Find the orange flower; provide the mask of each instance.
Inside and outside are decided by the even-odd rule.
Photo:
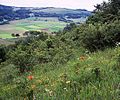
[[[80,58],[78,58],[82,61],[86,59],[86,57],[84,56],[80,56]]]
[[[27,78],[30,80],[32,80],[34,77],[35,76],[29,75]]]

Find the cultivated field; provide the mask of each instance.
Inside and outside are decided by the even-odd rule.
[[[44,18],[46,17],[42,18],[29,18],[20,20],[12,21],[11,20],[10,24],[2,25],[0,25],[0,38],[12,38],[11,34],[13,33],[22,35],[25,31],[34,30],[39,31],[52,32],[61,30],[65,27],[67,23],[59,21],[58,22],[58,18],[51,18],[53,17],[49,18],[51,17],[47,18],[48,17]]]

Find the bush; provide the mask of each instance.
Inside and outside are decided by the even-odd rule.
[[[83,46],[91,51],[95,51],[101,49],[99,50],[103,50],[108,47],[112,47],[116,45],[117,42],[120,42],[120,36],[119,38],[120,32],[120,21],[115,21],[114,23],[106,24],[98,24],[92,25],[94,24],[89,24],[89,25],[83,32],[81,36],[80,34],[81,38],[81,43]]]
[[[8,55],[10,63],[11,63],[17,66],[18,67],[20,72],[22,73],[26,71],[28,71],[32,69],[34,64],[35,64],[36,58],[35,60],[34,54],[33,54],[29,51],[29,47],[27,50],[27,48],[20,45],[20,46],[17,47],[15,51],[9,51]]]
[[[0,79],[3,84],[7,84],[12,82],[14,78],[16,78],[18,74],[18,70],[17,70],[16,66],[12,65],[1,65],[0,68],[0,77],[1,75]],[[3,68],[3,66],[4,66],[4,67]]]
[[[98,50],[104,50],[105,48],[112,47],[116,46],[116,43],[120,42],[120,22],[119,20],[115,20],[117,21],[112,22],[108,24],[109,23],[102,24],[102,23],[86,24],[82,24],[78,27],[73,30],[70,31],[65,33],[61,34],[60,38],[61,40],[62,41],[66,43],[75,47],[80,47],[82,46],[92,52]]]
[[[0,46],[0,63],[5,61],[6,59],[6,47],[4,46]]]

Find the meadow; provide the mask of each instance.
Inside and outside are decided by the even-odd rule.
[[[46,17],[42,18],[36,18],[32,17],[34,18],[29,18],[25,19],[12,21],[8,24],[4,25],[0,25],[0,38],[12,38],[11,34],[13,33],[22,35],[25,31],[31,31],[33,30],[38,31],[42,31],[50,33],[51,32],[56,32],[63,29],[66,25],[67,23],[59,21],[58,22],[58,18],[53,18],[51,17],[47,18],[49,17],[44,18]]]
[[[119,71],[119,64],[117,61],[118,55],[120,51],[120,50],[119,46],[114,49],[108,49],[103,52],[99,51],[95,53],[88,54],[78,51],[75,59],[68,62],[67,64],[59,66],[59,67],[47,64],[45,65],[36,65],[36,69],[34,71],[30,72],[26,72],[25,74],[21,75],[15,76],[16,78],[12,81],[11,82],[12,78],[6,77],[10,75],[12,76],[15,72],[16,74],[16,70],[12,70],[16,67],[12,64],[8,66],[10,67],[4,66],[6,67],[1,68],[0,72],[2,76],[1,79],[1,87],[0,96],[2,99],[19,100],[17,99],[24,100],[33,100],[28,98],[29,95],[33,95],[34,99],[39,100],[43,99],[46,100],[82,100],[112,100],[119,100],[119,88],[120,84]],[[7,73],[6,69],[9,70],[10,73]]]
[[[70,24],[62,31],[58,34],[54,35],[47,34],[49,33],[34,31],[36,32],[31,33],[36,36],[29,36],[23,39],[17,38],[18,39],[14,44],[6,46],[1,44],[0,49],[0,100],[120,100],[120,19],[119,14],[120,8],[119,0],[112,0],[107,3],[103,3],[100,5],[101,9],[96,8],[95,14],[89,17],[86,22],[80,25]],[[48,20],[43,18],[43,19],[30,18],[23,22],[18,21],[14,27],[16,30],[25,31],[26,28],[30,30],[34,27],[35,30],[38,30],[41,24],[41,28],[45,31],[50,31],[54,29],[49,28],[53,26],[55,31],[58,24],[54,25],[53,22],[59,22],[52,18]],[[41,21],[44,21],[44,27],[46,23],[46,28],[42,27]],[[48,22],[52,24],[47,25]]]

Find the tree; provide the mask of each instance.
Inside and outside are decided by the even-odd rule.
[[[21,36],[18,34],[14,35],[18,38]]]
[[[15,37],[15,34],[13,33],[10,35],[13,37]]]
[[[109,24],[110,21],[114,21],[113,22],[117,19],[120,19],[120,0],[109,0],[107,4],[107,2],[100,3],[102,4],[98,4],[94,7],[96,8],[94,11],[94,15],[92,15],[92,16],[88,18],[87,23],[99,23],[97,22],[101,23],[105,23],[108,22]]]

